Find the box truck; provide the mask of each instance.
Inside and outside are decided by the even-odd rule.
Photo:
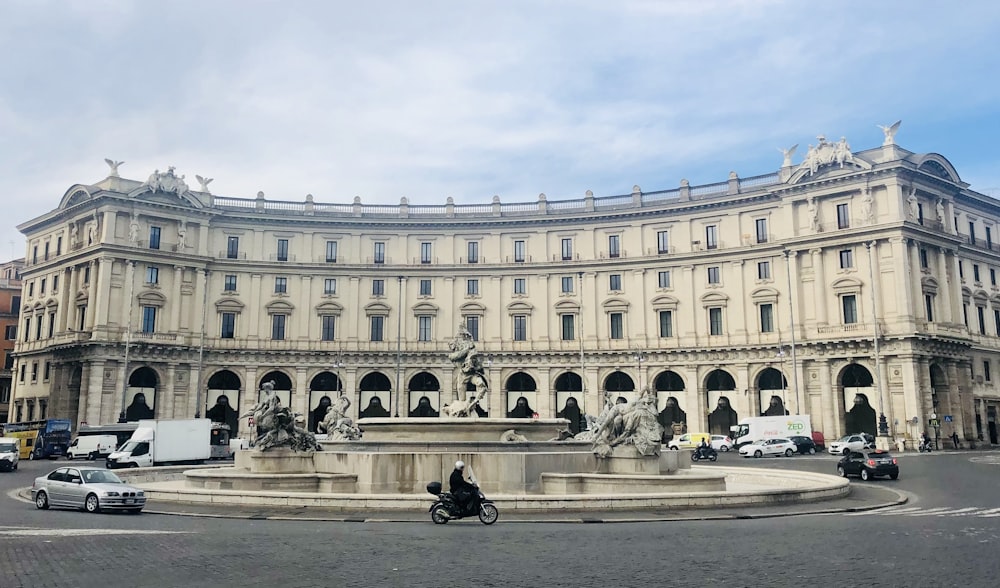
[[[784,416],[775,416],[753,417],[741,419],[736,427],[732,427],[731,435],[737,448],[757,440],[773,438],[787,438],[793,436],[803,436],[812,438],[811,420],[809,415],[788,415]]]
[[[200,463],[212,458],[211,437],[212,422],[208,419],[179,419],[177,420],[140,420],[135,431],[129,440],[120,448],[107,457],[106,464],[109,469],[128,467],[146,467],[156,465],[194,463]]]

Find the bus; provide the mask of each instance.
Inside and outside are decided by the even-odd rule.
[[[65,455],[71,436],[71,421],[67,419],[48,419],[44,420],[16,423],[7,423],[4,427],[4,436],[21,439],[20,452],[20,459],[26,459],[30,460],[46,458],[52,458]]]

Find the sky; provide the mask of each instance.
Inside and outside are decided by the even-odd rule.
[[[694,185],[725,181],[731,170],[745,177],[777,171],[783,158],[778,149],[800,144],[796,164],[817,135],[846,138],[855,151],[881,145],[881,126],[903,120],[895,141],[906,150],[944,154],[974,190],[1000,198],[1000,92],[1000,2],[729,0],[577,0],[294,2],[175,0],[171,2],[0,0],[0,259],[24,256],[24,239],[15,226],[54,209],[71,184],[99,182],[109,174],[104,158],[123,160],[121,176],[140,180],[171,165],[195,188],[194,174],[215,178],[210,188],[215,195],[300,201],[312,193],[317,202],[398,204],[402,196],[412,204],[485,203],[497,194],[505,203],[578,198],[590,189],[598,196],[676,188],[682,178]]]

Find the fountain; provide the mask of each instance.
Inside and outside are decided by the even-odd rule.
[[[613,404],[608,396],[603,411],[586,430],[573,437],[566,419],[478,418],[476,408],[490,390],[472,337],[462,328],[449,346],[449,358],[461,371],[459,391],[471,384],[476,390],[467,398],[442,407],[443,418],[366,418],[355,423],[345,415],[351,401],[343,396],[331,405],[319,428],[321,450],[313,450],[317,440],[296,426],[289,413],[265,384],[261,401],[253,410],[256,424],[262,425],[255,448],[237,452],[234,467],[192,469],[183,472],[183,479],[151,482],[143,485],[150,499],[244,504],[312,506],[346,510],[427,508],[426,483],[447,478],[455,462],[461,459],[482,489],[504,510],[543,511],[549,510],[636,509],[767,503],[826,499],[846,495],[850,488],[839,478],[821,475],[719,467],[691,467],[688,451],[661,451],[655,393],[646,388],[634,403]]]

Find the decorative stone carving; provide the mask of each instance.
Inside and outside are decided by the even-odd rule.
[[[938,221],[942,223],[943,226],[945,226],[945,212],[944,203],[943,199],[938,199],[936,206],[936,212]]]
[[[782,168],[793,166],[792,159],[799,145],[796,144],[791,147],[787,149],[777,148],[783,155],[783,159]]]
[[[811,230],[818,232],[820,231],[819,213],[818,208],[815,202],[815,197],[811,197],[808,201],[807,208],[808,216]]]
[[[186,239],[186,225],[183,221],[178,225],[177,248],[177,252],[182,252],[187,248]]]
[[[206,178],[196,174],[195,177],[198,182],[199,182],[200,186],[200,191],[207,194],[210,193],[208,186],[213,180],[213,178]]]
[[[874,202],[870,188],[866,187],[863,190],[863,194],[861,202],[861,215],[864,222],[868,224],[873,224],[875,220],[874,209]]]
[[[615,447],[622,445],[633,445],[640,455],[651,456],[659,454],[663,429],[658,420],[656,409],[656,394],[647,386],[643,390],[640,396],[634,403],[612,404],[610,395],[606,395],[605,408],[594,424],[593,432],[588,437],[594,442],[593,451],[598,458],[606,458],[611,456]]]
[[[854,159],[850,146],[843,136],[838,143],[830,143],[826,141],[825,136],[821,135],[817,137],[819,143],[814,147],[810,144],[805,158],[799,169],[808,169],[810,175],[816,174],[820,166],[832,165],[836,164],[842,169],[845,163],[853,163]]]
[[[901,119],[890,125],[886,126],[880,125],[875,125],[883,131],[884,135],[884,140],[882,145],[885,146],[895,145],[894,138],[901,124]]]
[[[908,218],[913,221],[917,221],[919,218],[919,204],[916,195],[916,187],[911,187],[909,195],[907,199],[908,209]]]
[[[481,357],[477,350],[471,334],[463,324],[459,326],[457,335],[449,344],[449,350],[448,359],[462,371],[458,389],[463,392],[470,383],[475,387],[475,394],[467,400],[459,400],[443,407],[441,412],[450,417],[469,417],[477,414],[476,409],[484,398],[489,389]]]
[[[70,222],[69,225],[69,242],[71,248],[76,245],[79,239],[79,230],[76,222]]]
[[[351,405],[351,401],[345,396],[340,396],[335,403],[328,407],[325,417],[317,426],[317,432],[328,434],[328,439],[332,441],[351,441],[361,439],[362,431],[356,426],[351,418],[347,416],[347,411]]]
[[[140,226],[138,220],[137,214],[133,212],[130,222],[129,227],[129,232],[128,236],[130,243],[134,244],[138,243],[140,231]]]
[[[313,434],[300,427],[296,426],[296,421],[302,416],[291,412],[289,408],[282,406],[280,399],[274,392],[274,381],[263,383],[261,390],[262,399],[242,417],[252,416],[258,432],[255,442],[255,447],[262,451],[277,448],[286,447],[296,451],[314,451],[320,448]]]
[[[122,161],[115,161],[111,159],[105,158],[104,160],[110,168],[110,172],[109,177],[120,177],[118,170],[119,166],[126,162]]]
[[[501,434],[500,438],[500,442],[505,443],[524,443],[528,442],[528,438],[523,435],[519,434],[515,429],[509,429]]]
[[[175,166],[169,166],[166,172],[160,173],[158,169],[151,174],[145,184],[152,192],[160,191],[165,192],[171,192],[180,195],[189,192],[189,188],[185,181],[185,175],[178,176],[174,174]]]

